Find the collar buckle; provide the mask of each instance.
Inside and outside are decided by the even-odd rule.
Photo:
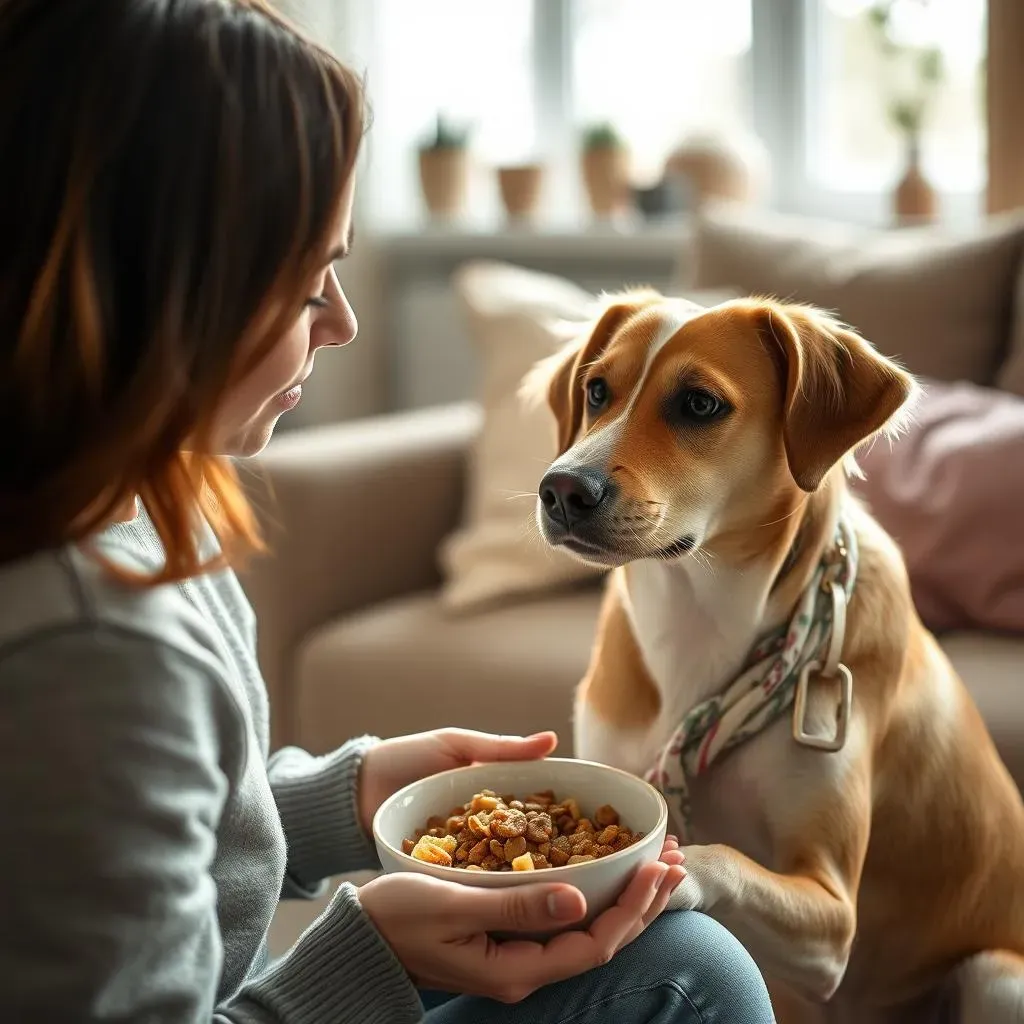
[[[830,752],[838,752],[845,745],[852,708],[853,677],[849,668],[840,660],[846,631],[847,596],[843,587],[827,575],[823,585],[832,598],[832,621],[829,644],[824,665],[816,660],[807,663],[799,673],[794,700],[793,733],[794,740],[802,745]],[[840,685],[840,702],[838,708],[835,734],[830,737],[823,737],[808,731],[806,724],[808,692],[812,675],[818,680],[829,682],[838,677]]]

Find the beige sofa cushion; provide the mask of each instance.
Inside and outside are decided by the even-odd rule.
[[[1020,788],[1024,791],[1024,637],[996,635],[974,632],[965,632],[940,636],[940,643],[971,693],[992,735],[1000,754]]]
[[[560,752],[571,753],[570,717],[573,691],[588,663],[600,601],[600,586],[592,584],[556,595],[484,609],[471,616],[451,616],[433,593],[399,599],[338,621],[312,634],[297,652],[294,698],[302,743],[319,753],[332,749],[349,736],[365,732],[389,737],[436,727],[461,726],[500,732],[526,734],[541,729],[556,728],[561,739]]]
[[[902,361],[912,372],[942,380],[966,379],[983,384],[993,383],[1009,345],[1014,291],[1024,249],[1024,221],[1015,215],[992,220],[982,232],[962,238],[931,228],[879,232],[769,213],[751,213],[726,207],[711,208],[697,221],[694,258],[697,287],[728,287],[814,304],[836,312],[883,352]]]

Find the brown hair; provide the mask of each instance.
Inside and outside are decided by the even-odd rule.
[[[332,228],[364,134],[362,85],[352,73],[259,0],[5,0],[0,6],[0,439],[0,563],[89,536],[135,496],[140,496],[164,543],[167,567],[149,583],[183,578],[211,568],[197,547],[197,522],[205,514],[228,557],[260,545],[256,523],[229,461],[212,450],[213,421],[229,388],[254,367],[299,314],[312,276],[328,262]]]

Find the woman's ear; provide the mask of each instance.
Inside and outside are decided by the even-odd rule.
[[[870,343],[826,313],[804,306],[762,301],[754,310],[760,334],[781,367],[784,392],[783,421],[784,443],[791,474],[798,485],[807,492],[815,490],[829,470],[858,445],[883,429],[894,431],[901,425],[898,413],[906,407],[918,387],[912,377],[892,361],[880,355]]]
[[[534,405],[545,397],[556,419],[558,455],[564,454],[574,442],[582,425],[584,402],[582,382],[587,368],[602,355],[617,333],[634,314],[659,296],[655,292],[634,291],[611,298],[608,305],[585,335],[571,342],[558,352],[538,362],[525,376],[519,390],[520,398]]]

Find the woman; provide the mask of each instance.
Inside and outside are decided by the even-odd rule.
[[[325,912],[280,962],[268,963],[263,939],[279,896],[309,896],[330,875],[373,864],[368,825],[381,800],[411,779],[473,760],[544,757],[555,737],[501,738],[450,730],[385,742],[361,737],[323,759],[289,748],[269,758],[266,695],[255,659],[253,617],[229,565],[259,538],[226,456],[251,456],[267,443],[278,417],[298,401],[318,348],[351,342],[357,325],[332,267],[350,249],[354,167],[363,127],[361,89],[353,75],[256,0],[3,0],[0,13],[0,561],[0,883],[0,983],[5,1021],[287,1022],[530,1021],[768,1021],[770,1016],[762,981],[738,944],[705,917],[659,914],[684,873],[674,840],[592,927],[548,943],[494,943],[486,934],[573,922],[585,912],[581,894],[565,885],[541,884],[508,892],[475,890],[410,874],[339,888]],[[417,986],[459,995],[423,1001]]]

